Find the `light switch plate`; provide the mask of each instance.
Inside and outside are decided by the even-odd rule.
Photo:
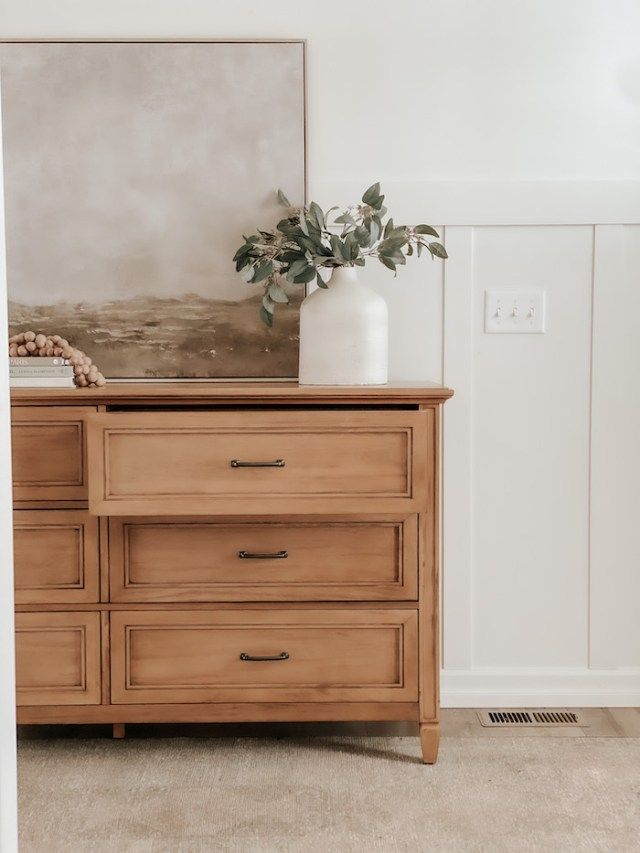
[[[485,333],[509,333],[540,334],[545,332],[546,310],[546,291],[536,290],[492,291],[485,291]]]

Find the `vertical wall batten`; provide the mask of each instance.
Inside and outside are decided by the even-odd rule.
[[[449,260],[445,263],[444,284],[443,376],[445,384],[455,389],[455,395],[449,402],[449,410],[443,413],[443,451],[445,462],[443,473],[443,551],[444,557],[442,577],[443,591],[443,656],[445,669],[468,669],[472,667],[472,517],[472,388],[474,318],[473,305],[473,228],[464,226],[447,227],[446,238]]]
[[[594,300],[591,459],[591,581],[590,614],[591,634],[590,667],[603,670],[640,667],[640,622],[638,615],[640,596],[640,540],[638,534],[638,514],[640,500],[640,225],[598,225],[595,231]]]

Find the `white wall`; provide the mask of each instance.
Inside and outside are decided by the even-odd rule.
[[[640,161],[637,155],[640,57],[637,50],[640,8],[635,0],[436,0],[322,0],[318,2],[246,0],[129,0],[125,3],[84,0],[5,0],[2,27],[5,36],[184,37],[236,36],[305,37],[309,39],[311,124],[311,173],[315,180],[368,180],[374,175],[386,180],[599,180],[640,178]]]
[[[634,531],[640,469],[637,313],[639,296],[640,224],[640,5],[634,0],[413,0],[304,3],[299,1],[132,0],[121,4],[80,0],[5,0],[4,37],[118,38],[153,37],[306,37],[309,42],[309,161],[312,195],[323,204],[351,200],[370,182],[381,180],[396,218],[445,225],[448,263],[413,262],[395,280],[381,267],[366,275],[387,297],[391,308],[391,370],[394,377],[443,379],[457,390],[445,413],[443,701],[447,704],[518,703],[640,704],[640,622],[635,615],[640,594],[640,548]],[[481,303],[485,288],[545,288],[549,298],[548,333],[541,337],[484,336]]]

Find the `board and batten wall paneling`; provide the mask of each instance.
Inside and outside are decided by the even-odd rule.
[[[589,405],[591,281],[593,228],[586,226],[538,227],[490,227],[477,229],[474,236],[474,317],[472,382],[473,412],[472,463],[473,502],[473,657],[478,666],[587,666],[588,597]],[[543,289],[547,292],[547,325],[545,335],[488,334],[484,332],[484,290]]]
[[[456,259],[445,267],[444,304],[444,381],[458,392],[444,413],[443,540],[443,706],[532,705],[637,705],[640,701],[640,624],[636,616],[640,592],[640,546],[636,531],[640,469],[640,349],[637,318],[639,309],[640,226],[558,224],[551,226],[535,223],[529,226],[446,227],[447,246]],[[488,335],[484,333],[484,291],[492,289],[544,289],[547,293],[547,332],[543,335]]]
[[[590,667],[604,669],[640,666],[640,266],[640,226],[597,226],[595,237],[592,412],[591,423],[591,543],[590,579]]]

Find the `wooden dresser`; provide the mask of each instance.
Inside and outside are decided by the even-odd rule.
[[[425,763],[436,761],[438,741],[438,489],[440,406],[452,392],[432,385],[356,388],[300,387],[295,383],[120,383],[97,389],[14,389],[12,396],[18,721],[24,723],[110,723],[121,737],[126,723],[303,720],[418,720]]]

